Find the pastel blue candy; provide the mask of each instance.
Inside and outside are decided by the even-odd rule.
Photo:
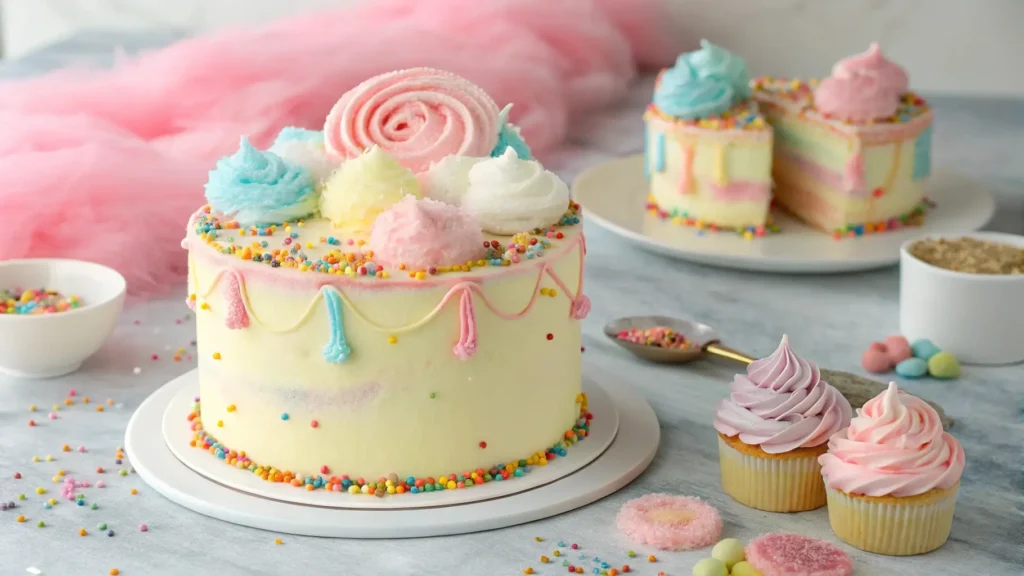
[[[896,365],[895,370],[896,374],[904,378],[913,379],[919,378],[928,373],[928,363],[921,358],[913,357],[900,362]]]
[[[910,344],[914,357],[927,361],[933,356],[941,351],[934,343],[927,339],[919,339]]]

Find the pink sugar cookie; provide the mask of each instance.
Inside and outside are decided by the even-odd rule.
[[[660,549],[677,551],[694,549],[711,545],[717,542],[721,534],[723,523],[719,514],[715,508],[695,497],[687,497],[664,494],[650,494],[626,502],[620,510],[617,517],[617,525],[620,531],[635,542]]]
[[[832,543],[796,534],[770,533],[761,536],[750,542],[745,550],[748,563],[766,576],[849,576],[853,570],[851,558],[841,549]]]
[[[887,346],[880,342],[873,342],[864,353],[861,360],[862,366],[866,371],[873,373],[886,373],[893,369],[895,363],[891,360]]]

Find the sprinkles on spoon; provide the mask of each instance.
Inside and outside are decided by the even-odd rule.
[[[692,347],[692,344],[681,334],[668,327],[655,327],[647,329],[639,329],[635,328],[620,331],[616,337],[620,340],[624,340],[636,344],[662,348],[685,349]]]

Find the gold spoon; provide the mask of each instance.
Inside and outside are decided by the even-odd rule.
[[[636,356],[655,363],[680,364],[692,362],[707,355],[719,357],[747,365],[756,360],[752,356],[723,345],[714,329],[707,325],[695,321],[663,316],[637,316],[617,319],[605,325],[604,332],[607,337]],[[835,387],[847,398],[853,408],[860,408],[869,400],[884,391],[886,387],[883,383],[848,372],[820,369],[821,378]],[[622,333],[633,329],[644,330],[654,328],[668,328],[683,336],[690,345],[684,348],[666,348],[635,343],[618,337]],[[926,400],[938,413],[946,429],[953,425],[953,420],[947,416],[941,407],[930,401]]]

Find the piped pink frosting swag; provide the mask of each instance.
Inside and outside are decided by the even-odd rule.
[[[755,361],[748,367],[746,375],[737,375],[730,387],[730,396],[718,404],[714,423],[716,430],[729,437],[737,437],[746,444],[758,446],[767,453],[784,453],[798,448],[818,446],[828,441],[829,437],[848,425],[852,416],[852,409],[846,398],[833,387],[820,379],[819,369],[816,365],[796,355],[790,348],[787,335],[783,337],[779,347],[771,356]]]
[[[965,466],[965,454],[959,442],[943,430],[940,418],[934,409],[921,399],[899,391],[895,383],[890,383],[887,390],[867,403],[847,428],[830,439],[828,452],[818,458],[828,487],[850,494],[905,497],[922,494],[936,488],[949,489],[959,481]]]

